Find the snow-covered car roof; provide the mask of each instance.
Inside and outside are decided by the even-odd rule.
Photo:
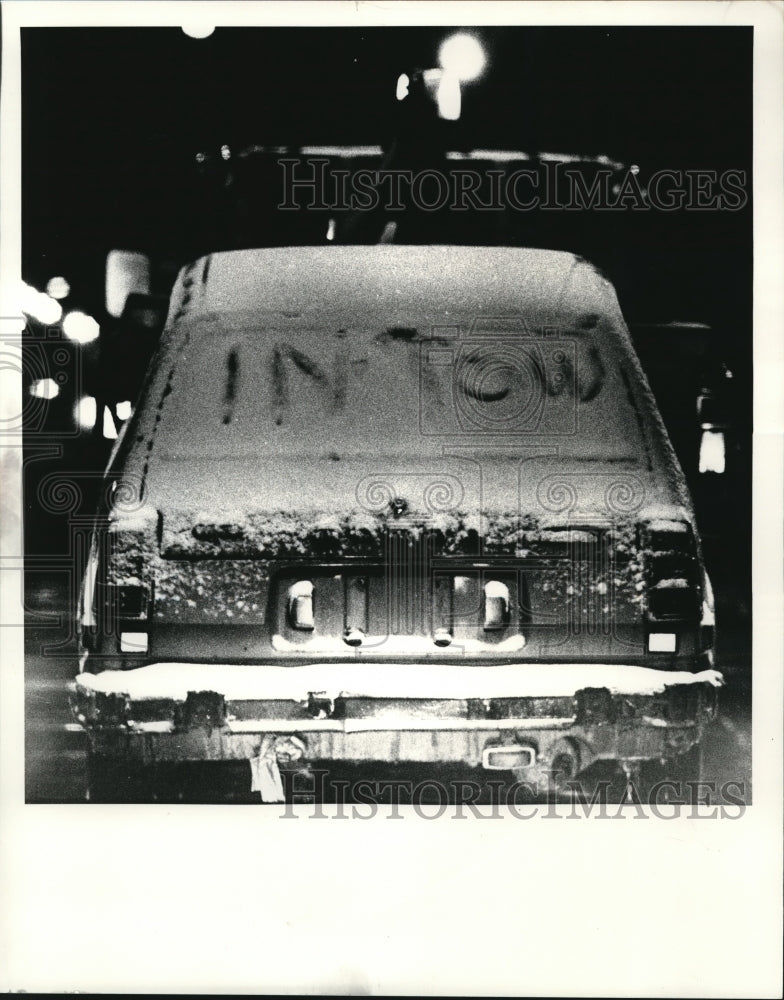
[[[506,316],[524,314],[533,322],[549,320],[572,323],[593,313],[617,314],[618,308],[613,287],[589,263],[570,253],[550,250],[498,247],[424,246],[381,245],[268,248],[217,253],[196,262],[180,276],[173,295],[170,316],[251,311],[311,314],[340,312],[349,308],[355,315],[383,312],[388,325],[404,325],[405,318],[441,317],[445,323],[454,315]]]

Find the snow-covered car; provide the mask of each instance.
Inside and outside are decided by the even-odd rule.
[[[715,710],[721,677],[713,668],[713,602],[688,491],[631,342],[612,285],[589,263],[568,253],[514,248],[371,246],[230,251],[202,258],[181,271],[173,292],[167,324],[133,416],[116,442],[83,586],[80,611],[82,655],[70,698],[75,721],[87,731],[94,761],[122,757],[137,762],[247,759],[263,799],[280,798],[280,768],[332,762],[458,762],[549,783],[573,777],[598,760],[616,760],[628,771],[643,762],[677,759],[698,746]]]

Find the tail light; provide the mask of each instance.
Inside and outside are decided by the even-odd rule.
[[[698,567],[695,543],[691,526],[685,521],[658,520],[649,523],[645,540],[647,613],[649,621],[648,652],[674,653],[678,651],[678,639],[683,625],[695,626],[699,623],[701,602]]]
[[[85,636],[87,648],[107,658],[103,661],[107,667],[127,665],[123,662],[112,664],[112,656],[120,653],[125,658],[146,657],[150,648],[150,631],[153,598],[151,572],[155,549],[154,522],[137,529],[113,521],[106,533],[98,533],[86,575],[83,593],[83,624],[91,625],[87,607],[90,591],[94,594],[93,609],[93,623],[96,627],[93,637]]]
[[[691,618],[696,608],[694,589],[690,581],[682,577],[674,577],[658,581],[649,588],[648,595],[648,601],[649,615],[657,620],[683,620]]]
[[[148,614],[149,594],[147,588],[140,586],[125,585],[116,587],[118,616],[121,621],[129,619],[138,620],[146,620]]]
[[[149,647],[149,638],[148,634],[150,593],[147,587],[134,584],[126,584],[112,585],[105,585],[104,621],[107,632],[118,636],[118,647],[120,652],[126,654],[147,654]]]

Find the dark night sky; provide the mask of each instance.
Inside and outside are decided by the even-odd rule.
[[[172,207],[180,198],[179,218],[195,209],[182,201],[197,150],[248,144],[378,144],[390,141],[399,107],[393,98],[397,74],[410,68],[436,66],[439,42],[456,28],[308,29],[218,29],[209,39],[193,40],[178,29],[23,29],[24,265],[30,279],[37,282],[67,266],[73,274],[81,270],[97,286],[102,255],[112,246],[151,246],[168,241]],[[489,63],[482,79],[465,88],[463,115],[454,139],[461,146],[604,154],[651,172],[660,167],[751,168],[752,28],[475,28],[488,51]]]
[[[66,150],[81,144],[87,159],[118,156],[170,156],[205,141],[245,140],[270,143],[379,142],[391,121],[395,76],[411,66],[436,66],[439,43],[452,29],[325,29],[218,29],[209,39],[193,40],[177,29],[26,29],[24,33],[25,108],[35,149]],[[490,62],[483,78],[469,89],[464,118],[470,143],[603,152],[626,159],[678,156],[689,150],[708,159],[735,160],[744,153],[749,137],[751,30],[712,28],[484,28],[475,30],[487,47]]]

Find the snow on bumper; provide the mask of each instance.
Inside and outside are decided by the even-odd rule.
[[[696,673],[658,670],[640,666],[583,663],[523,664],[483,666],[403,664],[312,664],[292,666],[270,666],[173,662],[153,664],[126,671],[107,670],[98,674],[82,673],[75,679],[77,689],[108,694],[124,694],[134,701],[156,699],[185,700],[190,691],[215,691],[228,700],[301,700],[314,691],[349,697],[392,698],[463,698],[554,697],[575,696],[582,688],[606,688],[614,695],[656,695],[676,685],[706,684],[718,688],[724,683],[721,673],[710,668]]]
[[[662,757],[682,752],[701,738],[702,726],[716,715],[716,689],[724,683],[718,671],[670,672],[635,666],[600,664],[516,664],[487,667],[409,664],[313,664],[289,667],[174,663],[158,663],[131,670],[80,674],[71,687],[71,707],[76,726],[88,730],[94,748],[102,752],[125,752],[151,759],[217,759],[255,757],[272,735],[279,743],[279,755],[317,759],[450,761],[482,762],[488,744],[513,742],[531,744],[544,750],[553,740],[568,736],[584,746],[585,757]]]

